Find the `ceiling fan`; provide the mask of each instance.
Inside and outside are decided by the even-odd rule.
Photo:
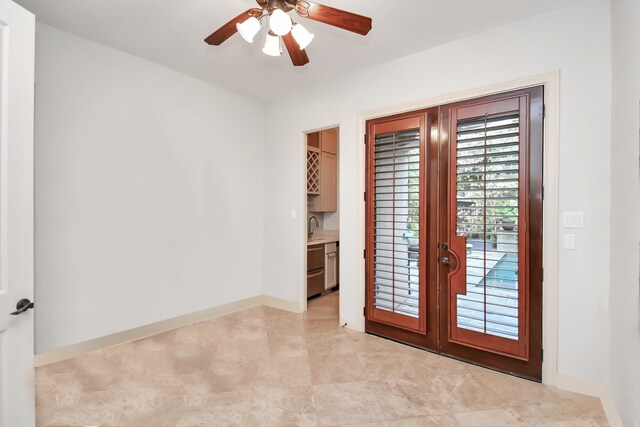
[[[261,28],[262,22],[268,18],[269,22],[269,29],[263,50],[266,55],[277,56],[283,54],[280,45],[280,36],[286,47],[294,66],[302,66],[308,63],[309,59],[305,49],[312,40],[314,36],[301,25],[293,22],[287,13],[294,9],[299,16],[327,24],[362,35],[368,34],[372,27],[372,22],[371,18],[305,0],[256,0],[260,8],[250,9],[242,13],[225,24],[204,40],[210,45],[220,45],[237,32],[248,42],[252,43],[255,36]]]

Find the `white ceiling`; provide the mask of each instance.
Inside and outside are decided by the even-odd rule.
[[[311,62],[303,67],[293,67],[286,53],[280,58],[268,57],[261,52],[264,29],[252,46],[236,34],[219,47],[208,45],[202,40],[219,27],[243,11],[257,5],[254,0],[14,0],[34,13],[41,22],[96,41],[226,88],[267,99],[289,89],[296,89],[360,70],[517,20],[563,7],[583,0],[319,0],[324,4],[371,17],[374,29],[365,37],[302,18],[290,13],[294,20],[302,23],[317,36],[307,49]]]

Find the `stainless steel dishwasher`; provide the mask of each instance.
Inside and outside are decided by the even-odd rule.
[[[307,246],[307,298],[314,296],[323,292],[325,288],[325,244],[319,245]]]

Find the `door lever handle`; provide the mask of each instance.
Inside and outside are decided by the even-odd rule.
[[[30,309],[34,309],[34,303],[32,302],[28,299],[22,299],[17,303],[16,307],[16,311],[9,314],[13,315],[17,315],[21,314]]]
[[[444,265],[451,266],[449,267],[455,268],[456,266],[456,264],[451,262],[449,258],[450,257],[442,257],[441,259],[441,263]]]

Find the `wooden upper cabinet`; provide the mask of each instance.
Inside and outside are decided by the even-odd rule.
[[[308,134],[307,135],[307,145],[308,149],[310,149],[314,151],[320,151],[321,145],[320,136],[320,132],[316,132]]]
[[[335,212],[337,209],[337,152],[338,146],[337,133],[337,129],[332,129],[319,132],[315,132],[307,135],[307,193],[310,198],[309,207],[309,211],[314,212]],[[314,161],[317,157],[318,161]]]
[[[337,129],[332,129],[326,130],[320,132],[321,151],[337,155]]]

